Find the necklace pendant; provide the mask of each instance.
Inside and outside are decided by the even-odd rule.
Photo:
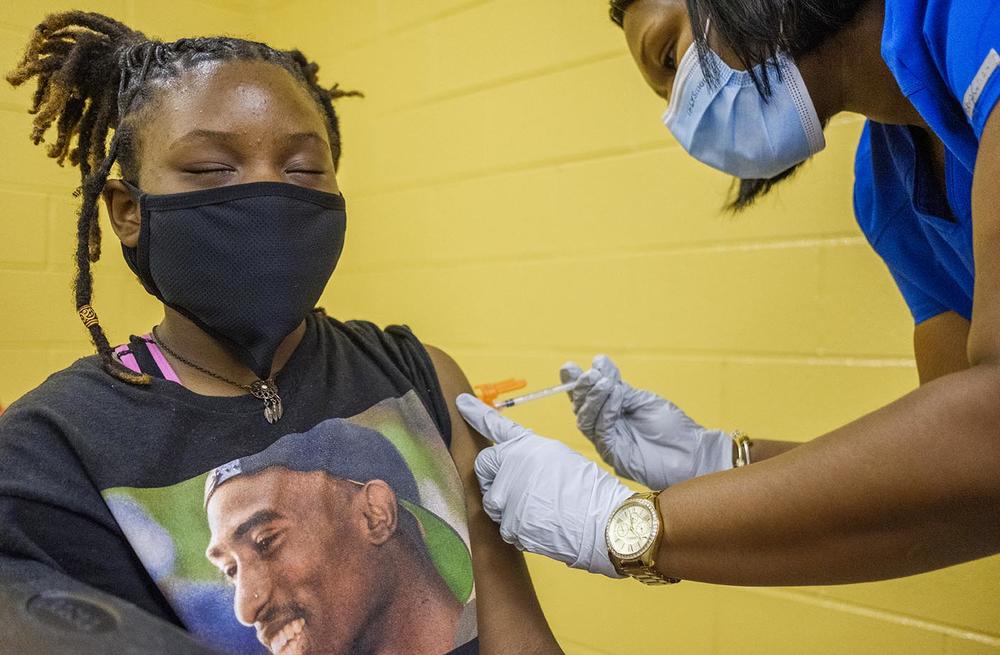
[[[252,383],[249,387],[251,394],[264,401],[264,416],[269,424],[275,424],[283,415],[282,401],[278,392],[277,386],[272,378],[267,380],[258,380]]]
[[[274,424],[282,417],[283,413],[282,403],[279,396],[270,401],[265,401],[264,414],[265,418],[270,424]]]

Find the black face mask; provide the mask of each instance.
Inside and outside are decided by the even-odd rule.
[[[149,195],[128,184],[138,202],[141,215],[138,247],[123,247],[124,258],[148,291],[223,344],[261,379],[269,378],[276,349],[315,306],[336,265],[345,243],[346,216],[343,196],[284,183],[260,182],[166,195]]]

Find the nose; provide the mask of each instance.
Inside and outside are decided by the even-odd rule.
[[[264,567],[252,566],[241,566],[238,570],[235,587],[234,606],[234,614],[242,625],[251,626],[256,622],[262,610],[270,600],[271,590],[270,581]]]
[[[276,166],[271,162],[266,162],[262,161],[248,166],[244,172],[244,178],[242,181],[246,183],[255,182],[287,182],[285,173],[280,166]]]

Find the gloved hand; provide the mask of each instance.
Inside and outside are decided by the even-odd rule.
[[[618,368],[607,356],[599,355],[593,359],[593,368],[584,373],[575,363],[569,362],[560,371],[562,381],[567,382],[579,379],[579,385],[569,393],[579,429],[596,447],[600,455],[618,474],[638,482],[653,490],[659,490],[694,477],[732,467],[732,439],[727,433],[702,427],[671,402],[651,392],[635,389],[622,380]]]
[[[610,561],[605,538],[605,528],[612,512],[634,493],[592,461],[558,441],[542,437],[507,418],[469,394],[463,394],[457,398],[457,407],[469,424],[496,445],[483,450],[475,460],[475,469],[483,495],[483,505],[488,515],[499,524],[501,537],[521,550],[551,557],[573,567],[615,578],[620,578]]]

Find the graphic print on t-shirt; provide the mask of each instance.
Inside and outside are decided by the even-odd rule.
[[[401,398],[385,400],[351,419],[328,419],[303,432],[287,434],[262,451],[235,459],[192,479],[164,488],[116,488],[103,491],[105,500],[142,563],[188,629],[209,644],[228,652],[303,655],[310,653],[374,653],[388,649],[413,653],[446,653],[476,639],[475,601],[471,560],[462,489],[448,451],[416,394],[411,391]]]

